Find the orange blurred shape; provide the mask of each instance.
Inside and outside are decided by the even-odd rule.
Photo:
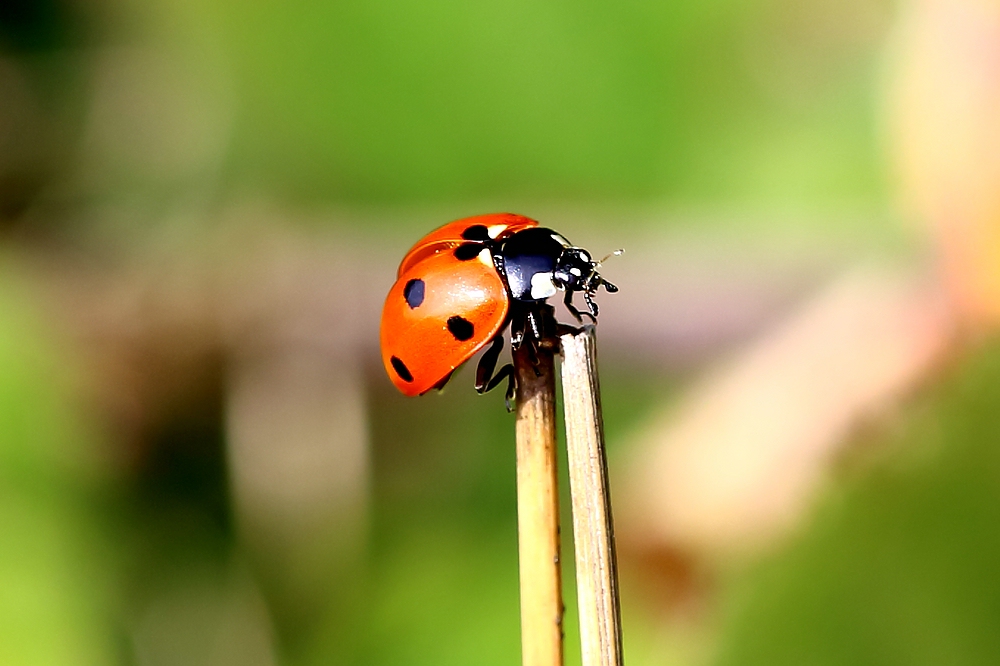
[[[888,122],[903,205],[909,214],[930,227],[938,254],[943,279],[960,317],[975,326],[1000,324],[1000,3],[995,0],[920,0],[906,6],[892,50]]]
[[[629,538],[700,553],[754,549],[791,526],[806,508],[815,487],[851,430],[886,408],[912,387],[946,348],[951,328],[949,314],[936,290],[924,280],[884,271],[863,270],[848,274],[736,358],[709,375],[675,409],[667,409],[640,437],[639,458],[622,500],[623,526]]]

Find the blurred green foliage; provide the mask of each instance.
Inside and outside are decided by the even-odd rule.
[[[0,664],[43,664],[88,665],[106,663],[116,646],[111,627],[115,608],[113,550],[108,542],[108,518],[101,510],[102,476],[96,441],[72,403],[73,357],[56,347],[27,297],[31,290],[5,268],[0,269],[0,489]],[[0,267],[11,260],[5,252],[0,255]]]
[[[261,187],[304,198],[367,203],[485,200],[560,200],[587,201],[644,199],[809,206],[850,203],[877,204],[883,188],[876,142],[872,64],[878,54],[882,4],[868,2],[810,3],[806,6],[786,0],[685,2],[545,2],[467,3],[443,0],[427,2],[304,3],[212,1],[155,10],[156,19],[203,56],[218,58],[232,81],[235,115],[227,172],[231,185]]]
[[[733,587],[719,664],[820,665],[883,665],[996,664],[1000,649],[1000,489],[1000,344],[996,343],[966,359],[923,397],[899,432],[871,442],[882,459],[840,480],[831,489],[800,536]]]

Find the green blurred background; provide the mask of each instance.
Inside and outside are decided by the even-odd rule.
[[[513,424],[498,396],[476,397],[467,370],[443,394],[404,400],[383,376],[375,344],[381,299],[407,246],[434,226],[466,215],[508,209],[539,218],[595,251],[630,248],[606,273],[623,288],[617,305],[604,296],[603,398],[615,493],[627,494],[648,421],[681,400],[706,371],[767,333],[832,277],[859,260],[921,272],[934,248],[895,197],[887,52],[913,6],[876,0],[648,2],[307,2],[7,0],[0,15],[0,664],[288,664],[513,664],[519,659]],[[1000,466],[1000,358],[989,330],[979,329],[899,390],[906,398],[845,433],[800,503],[798,522],[746,549],[665,544],[623,524],[622,573],[626,656],[629,664],[984,664],[1000,659]],[[578,663],[573,586],[567,582],[567,663]],[[567,514],[564,561],[572,562]]]

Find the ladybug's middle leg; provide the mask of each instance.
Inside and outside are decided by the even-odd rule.
[[[593,301],[592,293],[589,291],[584,291],[583,294],[584,299],[589,311],[589,314],[595,322],[598,315],[599,311],[598,305]]]
[[[538,356],[540,345],[544,335],[542,325],[540,318],[543,315],[537,310],[533,309],[529,309],[525,316],[527,327],[527,340],[529,344],[528,353],[528,357],[536,376],[540,376]]]
[[[512,303],[510,319],[511,347],[515,350],[520,348],[521,346],[530,335],[527,324],[527,313],[519,307],[515,308]]]
[[[543,335],[540,322],[538,316],[538,312],[534,309],[529,309],[526,316],[528,327],[531,333],[531,337],[534,342],[540,341]]]

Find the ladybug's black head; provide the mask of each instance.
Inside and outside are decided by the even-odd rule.
[[[556,285],[568,291],[581,291],[592,294],[603,284],[608,292],[618,291],[617,287],[603,279],[596,270],[601,263],[593,261],[589,253],[581,248],[567,247],[558,258],[553,273],[553,280]]]
[[[595,270],[595,263],[584,249],[570,247],[563,250],[557,260],[553,275],[553,281],[561,288],[572,291],[585,291],[587,284]]]

